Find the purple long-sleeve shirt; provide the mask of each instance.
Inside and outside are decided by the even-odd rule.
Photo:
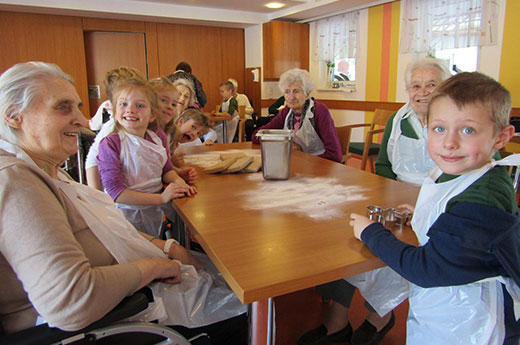
[[[111,196],[114,201],[123,191],[129,187],[125,183],[124,177],[122,171],[122,163],[120,158],[121,148],[121,143],[119,135],[117,133],[113,133],[102,140],[99,145],[99,150],[97,158],[98,164],[98,168],[103,186],[107,193]],[[168,140],[163,130],[152,129],[159,137],[166,152],[168,158],[163,168],[162,175],[174,169],[170,157]],[[154,142],[147,132],[145,135],[145,140],[152,142]]]
[[[338,162],[341,162],[342,158],[342,151],[333,120],[326,106],[318,101],[314,100],[315,111],[314,118],[314,128],[321,140],[324,146],[325,152],[318,156],[323,158]],[[255,131],[252,136],[252,141],[254,144],[258,144],[259,140],[256,136],[256,132],[261,129],[284,129],[285,120],[290,110],[290,108],[286,106],[270,122]]]

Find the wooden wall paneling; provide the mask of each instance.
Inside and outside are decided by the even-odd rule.
[[[0,57],[0,74],[16,63],[31,61],[43,61],[57,64],[60,68],[73,77],[78,94],[85,103],[82,112],[86,117],[90,113],[88,103],[87,77],[83,36],[82,21],[79,17],[8,12],[0,11],[0,46],[2,50]]]
[[[89,85],[100,85],[101,95],[101,99],[89,99],[92,116],[94,114],[101,103],[107,99],[106,91],[103,83],[107,72],[120,66],[126,66],[136,68],[146,77],[146,59],[145,40],[144,33],[120,32],[92,31],[86,31],[84,35],[88,80]]]
[[[278,80],[281,74],[290,69],[294,68],[309,69],[309,24],[278,21],[274,21],[263,24],[263,56],[264,80]]]
[[[371,112],[377,109],[393,110],[395,111],[402,107],[406,103],[398,102],[390,102],[368,101],[346,100],[335,100],[317,99],[322,103],[326,105],[329,109],[350,110],[363,111],[367,111]],[[268,107],[277,100],[275,99],[262,99],[262,108]]]
[[[157,27],[156,23],[145,22],[145,33],[146,49],[147,67],[149,80],[161,76],[159,72],[158,46],[157,35]]]
[[[253,107],[256,114],[260,115],[262,106],[261,97],[261,67],[255,67],[253,68],[246,68],[244,71],[244,92],[248,97]],[[253,79],[253,74],[250,72],[256,69],[258,69],[259,80],[256,83]]]
[[[222,61],[223,77],[223,81],[233,77],[238,83],[238,92],[244,93],[244,77],[245,55],[245,50],[244,31],[241,29],[221,28]]]
[[[145,32],[145,22],[139,21],[132,21],[126,20],[112,19],[96,18],[84,17],[82,19],[83,25],[83,29],[87,31],[104,31],[127,32]]]

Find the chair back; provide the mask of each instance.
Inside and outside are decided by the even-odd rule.
[[[395,112],[396,111],[380,109],[375,109],[374,114],[372,121],[372,130],[377,125],[381,126],[385,126],[387,124],[388,120]]]
[[[343,155],[342,162],[344,164],[346,164],[346,160],[348,160],[347,156],[349,156],[348,152],[349,136],[350,127],[348,126],[342,126],[340,127],[335,127],[339,140],[342,152],[342,157]]]
[[[240,118],[241,119],[245,119],[245,110],[246,106],[244,105],[239,105],[238,108],[238,114]]]
[[[238,141],[240,142],[244,142],[246,141],[245,130],[245,120],[246,122],[245,113],[246,115],[245,110],[246,106],[244,105],[239,105],[238,110],[238,114],[240,119],[238,127]]]

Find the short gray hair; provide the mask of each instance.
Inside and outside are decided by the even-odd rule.
[[[306,95],[309,95],[314,89],[314,83],[310,74],[308,71],[301,69],[296,68],[287,71],[282,74],[279,81],[278,86],[283,94],[287,88],[290,84],[298,82],[302,84],[302,88]]]
[[[173,84],[176,88],[178,85],[182,85],[186,87],[190,90],[190,97],[188,106],[193,106],[191,105],[195,104],[195,93],[194,89],[193,84],[190,80],[182,78],[181,78],[173,81]]]
[[[441,60],[429,57],[426,57],[413,62],[408,65],[406,69],[405,76],[405,81],[406,89],[409,89],[413,72],[417,69],[422,68],[428,67],[437,68],[440,72],[441,82],[445,80],[451,76],[451,74],[445,62]]]
[[[73,84],[74,82],[72,77],[64,72],[56,64],[41,62],[28,62],[14,65],[3,73],[0,77],[0,113],[2,117],[0,121],[0,137],[15,144],[18,142],[16,131],[7,124],[5,118],[16,119],[20,119],[22,113],[27,110],[30,109],[38,95],[45,86],[43,81],[61,78],[66,80]]]

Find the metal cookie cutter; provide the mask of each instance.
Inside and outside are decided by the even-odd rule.
[[[373,205],[367,205],[367,217],[371,220],[382,223],[386,228],[391,229],[396,229],[397,227],[402,230],[402,226],[406,224],[411,218],[411,213],[406,210],[401,212],[394,208],[389,208],[385,209],[379,206]]]

